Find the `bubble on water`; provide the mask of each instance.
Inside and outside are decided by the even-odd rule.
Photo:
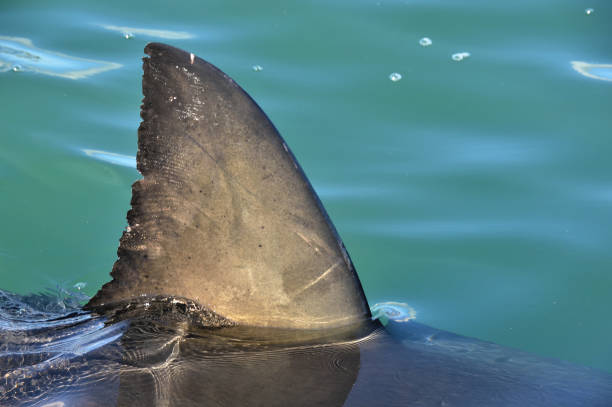
[[[400,73],[394,72],[389,75],[389,79],[394,82],[396,82],[402,79],[402,75]]]
[[[262,71],[263,69],[264,68],[260,65],[253,65],[252,68],[253,71],[258,72]]]
[[[406,322],[416,318],[416,311],[412,307],[405,303],[395,302],[385,302],[381,303],[378,303],[371,307],[372,319],[380,319],[383,323],[387,322],[384,320],[391,320],[397,322]]]
[[[124,32],[123,35],[124,38],[127,39],[132,39],[134,38],[134,34],[131,32]]]
[[[22,66],[17,64],[18,65],[13,65],[12,70],[14,72],[19,72],[23,71],[23,67]]]
[[[471,56],[472,55],[468,52],[459,52],[454,54],[450,57],[455,61],[461,61]]]
[[[587,8],[586,10],[585,8],[585,13],[586,15],[590,15],[594,13],[595,10],[592,8]]]
[[[73,288],[78,289],[76,290],[81,290],[86,287],[87,283],[83,282],[78,282],[74,284]]]
[[[424,37],[419,40],[419,44],[424,47],[426,47],[432,45],[432,41],[431,39],[427,37]]]

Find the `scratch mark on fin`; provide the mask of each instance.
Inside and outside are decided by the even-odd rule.
[[[337,266],[341,264],[342,260],[338,260],[337,262],[332,265],[324,272],[315,279],[310,282],[303,287],[292,294],[292,296],[295,296],[299,294],[308,289],[314,285],[318,283],[328,276]]]
[[[320,249],[312,244],[312,241],[310,240],[299,232],[296,231],[295,233],[309,245],[307,246],[309,246],[314,249],[316,253],[320,253]]]

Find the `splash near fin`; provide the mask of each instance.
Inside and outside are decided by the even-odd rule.
[[[120,240],[118,258],[111,273],[113,280],[103,286],[85,307],[92,309],[141,296],[167,295],[188,298],[239,324],[266,327],[318,329],[347,325],[367,319],[370,315],[369,308],[350,258],[318,198],[293,155],[264,112],[235,82],[215,67],[194,55],[164,44],[152,43],[145,47],[143,86],[142,122],[139,129],[137,164],[143,178],[133,184],[132,207],[127,216],[129,225]]]

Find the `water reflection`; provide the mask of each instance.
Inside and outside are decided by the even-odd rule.
[[[35,47],[30,39],[17,37],[0,36],[0,72],[12,71],[19,72],[33,72],[53,76],[57,76],[70,79],[82,79],[106,71],[120,68],[122,65],[115,63],[75,57],[52,51],[40,49]]]

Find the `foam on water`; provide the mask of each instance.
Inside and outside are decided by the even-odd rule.
[[[416,318],[416,310],[407,304],[398,302],[385,302],[381,303],[377,303],[371,307],[372,319],[380,319],[384,324],[388,319],[396,322],[406,322]]]
[[[0,36],[0,72],[14,71],[15,72],[33,72],[53,76],[57,76],[70,79],[82,79],[103,72],[119,68],[123,65],[116,63],[75,57],[53,51],[40,49],[35,47],[30,39],[18,37]]]

